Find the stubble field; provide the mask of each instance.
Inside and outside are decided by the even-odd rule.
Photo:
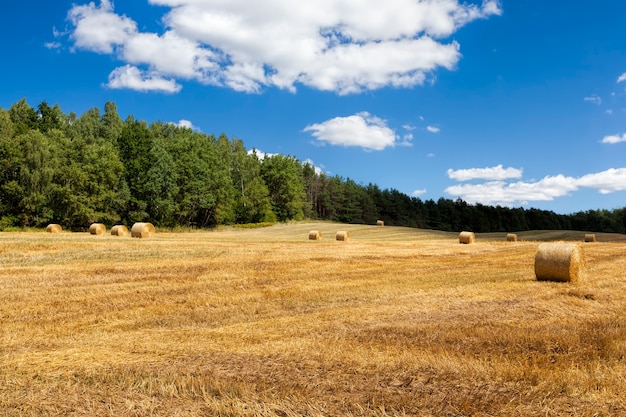
[[[456,234],[389,227],[339,225],[328,223],[300,223],[255,229],[229,229],[211,232],[159,233],[149,240],[64,232],[57,235],[33,232],[0,233],[0,415],[7,416],[478,416],[625,416],[626,406],[626,236],[598,235],[600,243],[584,244],[587,261],[584,280],[576,285],[535,281],[533,266],[539,239],[574,239],[576,235],[549,233],[520,234],[520,242],[504,242],[504,235],[479,235],[475,245],[460,245]],[[333,239],[337,230],[350,230],[350,242],[338,242]],[[308,241],[309,230],[322,230],[322,241]]]

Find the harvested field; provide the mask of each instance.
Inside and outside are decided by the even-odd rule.
[[[211,232],[159,233],[150,239],[120,239],[107,234],[95,240],[85,233],[0,233],[0,415],[231,416],[626,416],[626,282],[626,239],[620,235],[585,247],[587,275],[579,284],[536,281],[533,262],[542,234],[519,233],[520,241],[512,246],[499,235],[478,237],[474,245],[458,245],[458,234],[392,227],[340,225],[322,222],[287,224],[255,229],[225,229]],[[313,229],[332,237],[339,228],[351,232],[349,245],[330,239],[313,242],[303,238]]]

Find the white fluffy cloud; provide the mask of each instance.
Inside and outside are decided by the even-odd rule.
[[[450,195],[459,197],[470,203],[478,203],[490,205],[502,205],[509,206],[528,203],[530,201],[549,201],[555,198],[566,196],[582,187],[597,189],[600,193],[607,194],[612,192],[626,190],[626,168],[606,170],[598,173],[588,174],[578,178],[560,175],[546,177],[538,181],[528,182],[521,181],[510,183],[503,181],[490,181],[480,184],[464,184],[448,187],[445,191]]]
[[[524,204],[530,201],[545,201],[552,200],[557,197],[561,197],[566,195],[577,188],[574,178],[559,175],[552,177],[547,177],[537,182],[519,182],[507,184],[505,181],[491,181],[481,184],[465,184],[448,187],[445,191],[451,195],[460,197],[469,203],[480,203],[490,205],[503,205],[508,206],[516,204]]]
[[[594,188],[599,190],[600,193],[607,194],[617,191],[626,190],[626,168],[620,168],[618,169],[612,168],[602,172],[585,175],[577,180],[577,185],[584,187]]]
[[[68,14],[68,20],[73,24],[74,28],[71,37],[74,41],[75,47],[94,51],[100,53],[112,53],[116,45],[123,44],[137,34],[137,25],[133,20],[124,16],[120,16],[114,13],[112,3],[108,0],[101,0],[100,7],[96,7],[93,2],[86,5],[74,5]]]
[[[615,144],[621,142],[626,142],[626,133],[625,133],[620,136],[619,134],[615,135],[609,135],[604,137],[601,142],[604,143],[611,144]]]
[[[396,145],[397,135],[391,128],[389,128],[384,120],[371,115],[367,112],[360,113],[346,117],[337,117],[324,122],[310,125],[305,128],[303,132],[310,132],[319,141],[334,145],[349,147],[361,147],[368,150],[381,150]]]
[[[626,81],[626,72],[624,73],[618,77],[618,78],[617,82],[619,83],[625,81]]]
[[[202,0],[148,0],[151,4],[170,8],[163,18],[164,33],[141,33],[133,18],[116,14],[110,0],[101,0],[100,4],[74,5],[67,15],[73,29],[70,35],[75,48],[106,54],[113,54],[125,64],[142,65],[157,78],[193,79],[202,83],[227,87],[238,91],[255,92],[267,86],[295,91],[296,85],[305,85],[312,88],[346,94],[387,87],[410,87],[424,83],[430,73],[439,68],[453,69],[461,57],[458,42],[445,40],[463,26],[475,20],[501,14],[499,0],[484,0],[481,5],[462,3],[456,0],[305,0],[295,3],[290,0],[252,0],[246,1]]]
[[[438,133],[440,132],[440,128],[432,126],[427,126],[427,130],[432,133]]]
[[[522,177],[523,170],[510,167],[505,169],[501,164],[494,167],[464,169],[456,170],[448,169],[447,174],[449,178],[459,181],[467,181],[476,179],[487,180],[493,180],[518,179]]]
[[[126,88],[144,92],[153,91],[157,91],[169,93],[174,93],[180,91],[181,87],[175,80],[163,78],[158,72],[144,72],[133,66],[127,65],[116,69],[109,75],[109,81],[107,86],[113,89],[122,89]]]
[[[199,131],[199,128],[193,125],[194,124],[190,121],[185,119],[181,119],[179,122],[175,123],[176,122],[172,122],[170,123],[178,127],[190,129],[195,131]]]

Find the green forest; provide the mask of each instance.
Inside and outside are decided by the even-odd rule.
[[[381,189],[375,184],[360,184],[350,179],[317,172],[314,167],[291,156],[277,155],[261,157],[253,150],[247,149],[242,140],[221,135],[205,134],[164,122],[147,123],[129,116],[124,120],[119,116],[115,102],[106,102],[102,111],[97,106],[80,115],[64,113],[58,105],[50,106],[45,100],[34,109],[23,98],[7,110],[0,108],[0,230],[11,228],[42,227],[53,222],[71,230],[86,230],[92,222],[100,222],[109,225],[148,221],[159,227],[211,228],[221,225],[283,222],[292,220],[319,219],[348,223],[373,224],[380,219],[386,224],[449,231],[497,232],[554,229],[626,233],[626,208],[614,210],[592,210],[564,215],[545,210],[488,206],[443,198],[423,201],[393,189]]]

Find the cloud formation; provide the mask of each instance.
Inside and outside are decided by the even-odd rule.
[[[622,142],[626,142],[626,133],[625,133],[620,136],[619,134],[615,135],[609,135],[604,137],[601,142],[604,143],[610,144],[614,144]]]
[[[172,122],[171,124],[172,124],[178,127],[189,129],[196,131],[199,131],[199,128],[195,127],[191,121],[185,119],[181,119],[180,121],[176,123]]]
[[[440,68],[453,70],[461,57],[459,43],[444,40],[472,21],[502,14],[498,0],[485,0],[479,5],[451,0],[309,0],[296,3],[290,0],[252,0],[245,2],[214,0],[148,0],[152,5],[169,7],[169,11],[163,16],[163,33],[143,33],[132,18],[116,14],[110,0],[101,0],[100,4],[74,5],[67,15],[72,27],[70,38],[73,42],[73,48],[114,55],[124,63],[123,70],[117,69],[109,85],[115,88],[161,89],[160,83],[152,84],[148,80],[170,81],[163,91],[172,92],[177,80],[192,80],[245,92],[257,92],[266,87],[275,87],[292,91],[299,85],[340,94],[347,94],[388,87],[412,87],[424,83],[432,72]],[[122,82],[120,73],[126,74],[127,82]]]
[[[479,203],[487,205],[501,205],[505,206],[524,205],[531,201],[550,201],[556,198],[566,196],[582,187],[596,189],[603,194],[626,190],[626,168],[616,169],[612,168],[605,171],[585,175],[578,178],[563,175],[547,176],[538,181],[530,182],[521,181],[510,183],[503,181],[490,181],[480,184],[464,184],[448,187],[445,191],[450,195],[459,197],[471,204]]]
[[[467,181],[476,179],[487,180],[494,180],[517,179],[522,177],[523,170],[511,167],[507,168],[503,168],[502,163],[494,167],[464,169],[456,170],[448,169],[447,174],[449,178],[459,181]]]
[[[175,81],[171,79],[165,79],[157,72],[144,72],[133,66],[127,65],[115,69],[109,76],[108,87],[114,89],[131,89],[144,92],[153,91],[159,91],[169,93],[175,93],[181,90],[182,87]]]
[[[362,112],[351,116],[345,117],[336,117],[322,123],[318,123],[307,126],[303,131],[310,132],[318,141],[327,143],[333,145],[348,147],[359,147],[369,150],[375,150],[377,151],[397,145],[397,136],[394,130],[388,127],[384,120],[372,115],[367,112]]]

